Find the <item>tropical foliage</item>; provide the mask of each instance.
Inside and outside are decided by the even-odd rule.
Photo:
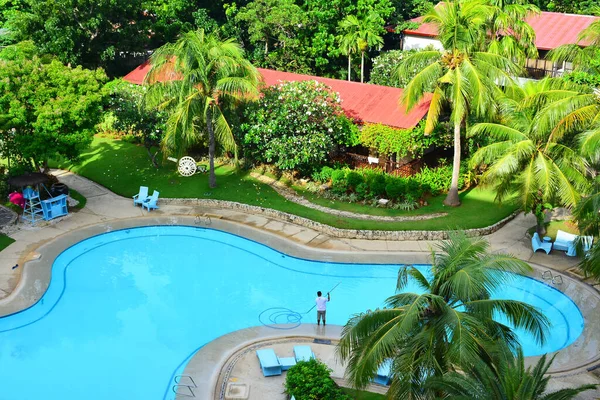
[[[527,304],[517,301],[491,298],[494,291],[512,278],[506,272],[526,273],[532,269],[528,264],[509,255],[488,253],[489,245],[483,238],[469,239],[462,233],[454,233],[449,240],[438,246],[439,254],[432,254],[432,264],[430,273],[409,265],[401,266],[398,276],[397,293],[386,300],[386,308],[358,315],[351,318],[343,329],[338,351],[341,359],[347,363],[347,378],[358,388],[366,386],[378,369],[388,359],[392,360],[392,375],[388,397],[400,399],[420,399],[430,393],[426,381],[432,377],[440,377],[447,372],[467,369],[482,360],[491,360],[494,351],[505,344],[510,349],[518,349],[518,342],[510,327],[494,320],[496,313],[503,314],[512,326],[527,330],[540,342],[544,341],[549,322],[538,310]],[[404,293],[409,281],[420,289],[419,293]]]
[[[350,400],[350,396],[346,395],[338,386],[330,376],[332,371],[323,363],[315,359],[307,361],[301,361],[292,367],[287,371],[285,383],[285,391],[290,397],[293,396],[299,400],[303,399],[320,400]]]
[[[580,264],[581,269],[588,275],[600,280],[600,246],[598,238],[600,235],[600,178],[596,177],[591,195],[584,197],[578,204],[574,211],[574,216],[578,224],[579,230],[582,235],[596,237],[595,242],[587,254],[583,254],[583,243],[578,243],[578,249],[582,257]]]
[[[198,143],[203,136],[207,136],[209,145],[209,184],[212,189],[216,186],[216,178],[214,170],[214,159],[217,142],[237,156],[237,148],[232,131],[223,113],[224,108],[255,98],[258,94],[259,73],[244,57],[244,53],[239,44],[230,39],[221,41],[216,34],[206,34],[203,30],[187,32],[175,43],[165,45],[156,51],[151,58],[151,69],[146,80],[151,84],[146,95],[147,105],[168,113],[167,126],[163,142],[166,152],[181,155],[191,146]],[[160,78],[166,75],[180,78],[160,82]]]
[[[536,212],[539,206],[547,203],[569,207],[573,207],[580,200],[580,194],[586,191],[588,186],[588,162],[579,152],[568,146],[573,140],[573,136],[559,134],[554,123],[548,123],[548,119],[558,119],[548,114],[557,110],[556,103],[575,102],[581,96],[578,91],[571,89],[562,80],[548,80],[527,83],[523,88],[515,88],[509,97],[505,97],[502,103],[502,115],[500,121],[480,123],[472,127],[469,134],[491,137],[495,142],[478,150],[473,156],[471,161],[474,166],[487,165],[487,169],[483,175],[482,181],[493,185],[500,201],[516,192],[524,212]],[[544,233],[543,218],[538,219],[538,232]],[[550,95],[554,101],[548,103],[544,102]]]
[[[370,47],[383,45],[383,39],[380,35],[385,32],[380,22],[380,16],[372,12],[368,14],[358,17],[354,15],[349,15],[340,22],[340,28],[342,35],[338,37],[342,53],[348,56],[348,80],[351,81],[351,57],[353,53],[361,52],[361,82],[364,82],[364,69],[365,53]]]
[[[350,145],[356,143],[357,127],[344,115],[338,94],[325,85],[316,81],[305,81],[303,82],[287,82],[264,89],[262,98],[252,107],[247,109],[246,115],[248,122],[241,127],[245,133],[244,140],[247,156],[256,161],[270,163],[283,170],[298,169],[308,172],[325,161],[337,144]]]
[[[439,32],[438,38],[445,50],[441,52],[434,50],[418,52],[408,57],[398,70],[400,77],[426,64],[414,77],[403,92],[402,101],[410,110],[421,101],[430,85],[435,81],[435,86],[426,122],[425,133],[431,132],[437,123],[444,108],[449,106],[451,110],[450,119],[454,127],[454,147],[453,174],[451,188],[445,201],[445,205],[454,206],[460,205],[458,194],[458,183],[461,155],[461,129],[469,115],[479,118],[489,118],[495,111],[495,100],[500,90],[496,83],[503,82],[509,86],[513,76],[519,75],[520,67],[504,54],[483,48],[482,43],[487,41],[487,30],[490,20],[505,15],[496,7],[479,1],[443,2],[425,15],[423,21],[435,24]]]
[[[568,388],[549,393],[547,387],[551,376],[546,375],[554,359],[547,360],[546,355],[542,356],[533,367],[525,367],[525,360],[522,350],[518,348],[516,357],[512,352],[502,348],[494,358],[494,363],[489,363],[479,360],[463,372],[452,371],[447,373],[442,378],[436,377],[426,383],[433,389],[439,390],[446,394],[447,398],[470,400],[568,400],[574,398],[583,391],[595,389],[596,385],[584,385],[577,388]]]
[[[417,50],[390,50],[382,52],[372,60],[372,67],[370,73],[370,78],[369,83],[379,85],[403,88],[408,84],[420,69],[415,68],[411,71],[404,71],[408,74],[399,76],[397,72],[406,58],[411,54],[415,53]],[[424,90],[430,92],[434,89],[432,84],[431,87]]]
[[[49,159],[61,156],[74,161],[90,145],[96,124],[100,121],[106,94],[102,88],[107,76],[101,70],[91,71],[80,67],[71,68],[56,60],[44,61],[36,56],[30,59],[18,56],[13,60],[3,60],[0,56],[0,132],[4,155],[33,165],[39,169],[47,170]]]

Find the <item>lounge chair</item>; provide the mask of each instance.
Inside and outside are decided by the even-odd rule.
[[[383,385],[389,385],[391,378],[390,379],[391,371],[392,360],[388,359],[380,366],[373,381],[376,383]]]
[[[557,232],[556,239],[553,246],[555,250],[565,251],[568,256],[576,256],[575,242],[577,238],[577,235],[559,230]]]
[[[553,245],[552,243],[548,242],[544,242],[540,239],[539,235],[536,231],[533,235],[531,240],[532,246],[534,253],[538,250],[540,249],[544,250],[548,255],[552,249]]]
[[[133,202],[134,206],[140,204],[141,204],[148,199],[148,187],[142,186],[140,186],[139,193],[134,196],[133,197]]]
[[[310,346],[306,345],[301,345],[299,346],[294,346],[294,352],[295,358],[297,362],[304,361],[308,361],[312,359],[316,358]]]
[[[157,204],[159,193],[158,191],[154,190],[153,194],[147,200],[142,203],[142,208],[147,208],[149,212],[152,209],[158,209],[159,207]]]
[[[274,349],[261,349],[256,351],[256,352],[264,377],[270,376],[281,375],[282,373],[282,368],[278,358],[273,350]]]

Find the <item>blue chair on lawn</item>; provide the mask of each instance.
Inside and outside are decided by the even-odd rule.
[[[274,349],[261,349],[256,351],[256,352],[264,377],[270,376],[281,375],[282,373],[282,368],[278,358],[273,350]]]
[[[316,358],[310,346],[306,345],[302,345],[300,346],[294,346],[294,352],[295,358],[297,362],[304,361],[308,361],[312,359]]]
[[[134,196],[133,197],[133,202],[134,206],[139,204],[143,204],[148,198],[148,187],[142,186],[140,186],[139,193]]]
[[[159,207],[157,204],[159,193],[158,191],[154,190],[153,194],[147,200],[142,203],[142,208],[146,208],[149,212],[152,209],[158,209]]]
[[[392,360],[388,359],[380,366],[373,381],[376,383],[383,385],[389,385],[391,378],[390,379]]]
[[[553,244],[549,242],[543,242],[540,238],[537,232],[536,231],[533,235],[531,240],[532,246],[534,253],[539,249],[541,249],[547,253],[548,254],[551,252]]]

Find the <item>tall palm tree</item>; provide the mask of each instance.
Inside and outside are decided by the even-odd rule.
[[[582,198],[576,207],[573,214],[575,219],[578,223],[579,230],[582,235],[588,235],[598,237],[600,236],[600,176],[596,176],[593,187],[592,195]],[[582,254],[582,258],[579,266],[586,274],[600,280],[600,243],[597,239],[587,254]],[[582,247],[581,243],[578,247]]]
[[[427,117],[425,131],[429,134],[434,128],[444,107],[451,107],[450,119],[454,126],[454,152],[452,182],[444,204],[450,206],[460,206],[458,190],[461,156],[461,129],[468,115],[472,114],[480,118],[488,117],[495,112],[495,100],[500,90],[497,83],[502,82],[504,86],[511,86],[512,78],[521,72],[521,68],[508,57],[493,52],[481,51],[482,43],[486,42],[487,27],[490,20],[499,13],[498,8],[478,0],[442,2],[424,16],[424,22],[433,23],[438,28],[438,37],[445,51],[429,50],[418,52],[408,57],[396,73],[403,75],[421,66],[426,65],[409,83],[403,93],[401,101],[409,110],[422,100],[428,87],[435,81],[435,86]]]
[[[568,84],[558,80],[548,79],[541,81],[527,83],[523,88],[514,88],[510,97],[503,98],[501,118],[498,122],[479,123],[470,128],[469,136],[481,135],[492,138],[494,142],[476,151],[471,161],[473,167],[488,166],[482,177],[482,183],[494,186],[497,200],[501,201],[518,192],[518,200],[524,212],[534,212],[537,217],[537,229],[540,234],[545,233],[542,209],[544,203],[569,207],[574,206],[589,186],[588,175],[588,162],[580,153],[569,146],[569,142],[564,135],[558,135],[544,120],[544,111],[565,99],[573,101],[578,95],[575,91],[568,90]]]
[[[364,56],[366,51],[371,47],[377,45],[383,45],[383,38],[379,35],[382,28],[379,24],[380,16],[376,13],[372,12],[360,18],[353,15],[349,15],[340,22],[339,26],[344,31],[344,35],[340,36],[339,41],[342,47],[343,54],[348,54],[348,80],[350,80],[351,56],[351,51],[361,51],[361,82],[364,82]]]
[[[192,145],[197,144],[202,136],[208,133],[209,153],[209,187],[216,188],[216,178],[214,168],[215,145],[218,141],[226,150],[233,151],[237,159],[237,147],[230,127],[223,113],[224,106],[235,105],[242,101],[258,96],[259,73],[245,57],[241,46],[232,39],[222,40],[215,34],[207,34],[202,30],[186,32],[174,43],[167,44],[158,49],[151,57],[151,69],[146,79],[150,85],[145,99],[149,105],[169,112],[163,146],[166,151],[180,154]]]
[[[596,385],[585,385],[575,388],[566,388],[547,394],[547,386],[550,379],[546,374],[554,358],[547,361],[544,354],[533,368],[526,368],[522,350],[518,348],[516,357],[511,351],[502,350],[494,359],[494,363],[489,363],[479,360],[473,366],[462,372],[451,371],[442,377],[432,378],[427,384],[434,389],[439,390],[446,394],[446,398],[457,400],[567,400],[572,399],[578,394],[584,391],[595,389]]]
[[[432,254],[431,277],[410,265],[402,266],[399,271],[397,287],[398,293],[388,298],[384,309],[352,317],[345,326],[337,350],[342,360],[347,362],[347,376],[354,386],[361,388],[368,384],[380,366],[389,359],[393,360],[389,397],[395,399],[422,399],[427,395],[426,380],[432,376],[440,376],[449,371],[471,365],[481,358],[490,359],[492,350],[498,345],[506,344],[511,349],[518,347],[516,337],[509,327],[492,319],[495,313],[504,314],[514,327],[523,328],[532,333],[539,342],[543,342],[548,325],[547,319],[534,307],[518,301],[497,299],[490,299],[492,292],[511,278],[505,272],[526,273],[532,269],[528,264],[509,255],[488,253],[489,245],[483,238],[470,239],[463,233],[453,233],[449,241],[439,245],[440,255]],[[410,279],[425,293],[403,293]]]

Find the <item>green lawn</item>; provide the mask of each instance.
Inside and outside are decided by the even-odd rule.
[[[556,238],[557,231],[560,230],[570,233],[579,235],[579,231],[577,227],[573,222],[565,220],[560,221],[552,221],[546,224],[546,229],[547,231],[545,235],[551,237],[553,242]],[[536,230],[536,225],[528,230],[529,234],[532,235]]]
[[[363,391],[357,391],[353,389],[346,388],[342,388],[343,391],[354,399],[359,400],[384,400],[387,398],[386,396],[381,394]]]
[[[3,234],[0,234],[0,251],[4,250],[7,247],[14,242],[15,242],[15,240]]]
[[[449,212],[448,216],[425,221],[391,222],[383,222],[341,218],[287,201],[270,187],[251,177],[248,171],[239,171],[229,165],[221,165],[216,168],[218,188],[212,190],[208,186],[208,174],[200,174],[187,178],[178,175],[175,163],[164,160],[160,169],[155,169],[151,164],[143,147],[120,141],[103,138],[95,138],[90,149],[82,155],[81,163],[76,165],[66,162],[59,162],[52,165],[75,172],[101,184],[118,194],[129,197],[137,193],[140,185],[149,186],[150,191],[158,189],[161,197],[194,198],[206,198],[235,201],[252,205],[271,208],[307,218],[336,227],[350,229],[411,230],[443,230],[460,228],[464,229],[488,226],[511,214],[517,207],[513,204],[506,203],[501,206],[495,203],[491,192],[477,189],[461,193],[463,205],[457,208],[447,208],[442,205],[443,196],[431,200],[429,206],[409,213],[398,210],[390,210],[376,209],[372,212],[393,212],[389,215],[415,215],[442,211]],[[361,208],[360,213],[371,209],[365,206],[353,204],[347,206]],[[333,208],[347,207],[344,203],[332,204],[326,203]]]
[[[82,195],[80,193],[73,189],[69,189],[69,196],[75,200],[79,202],[74,208],[77,210],[83,209],[87,203],[87,199]]]

